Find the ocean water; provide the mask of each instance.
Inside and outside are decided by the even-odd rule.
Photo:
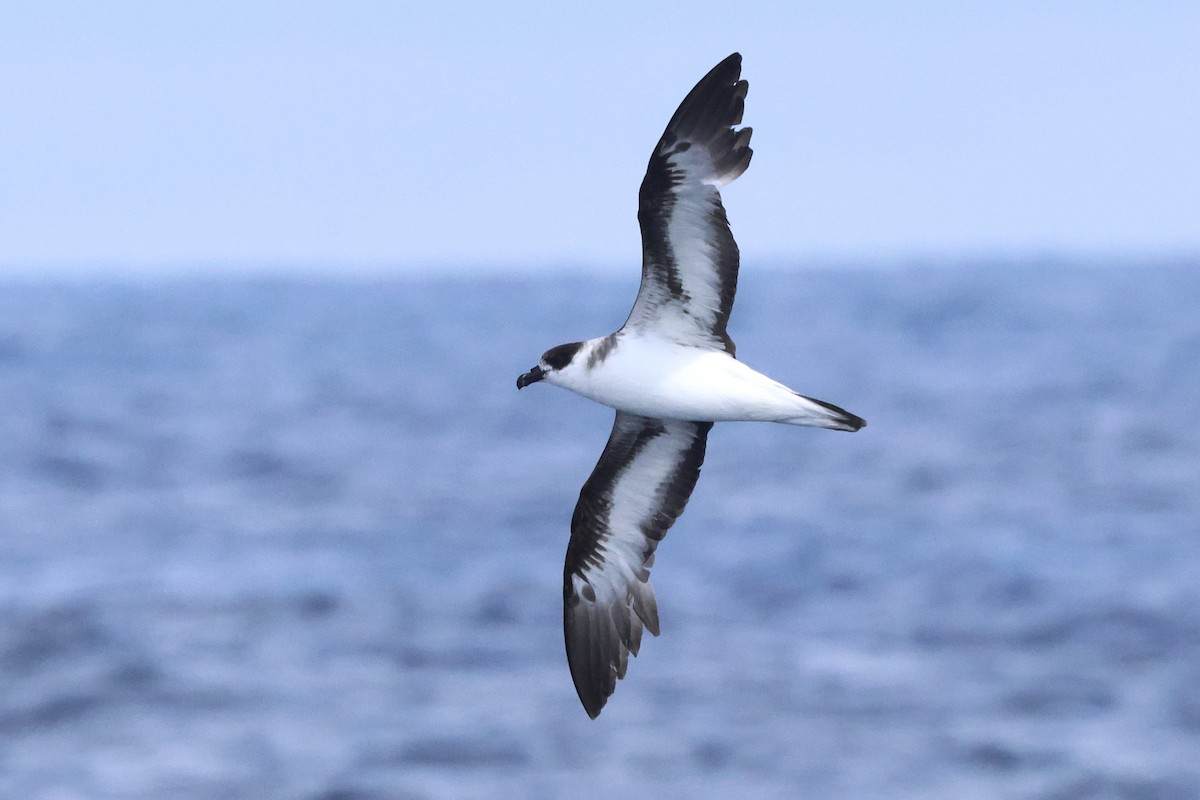
[[[715,426],[696,496],[660,548],[653,574],[662,621],[597,722],[587,719],[570,684],[561,641],[561,567],[574,500],[608,435],[612,412],[543,384],[518,393],[513,382],[548,346],[613,330],[633,300],[633,281],[582,277],[488,279],[3,282],[0,296],[0,797],[33,800],[176,798],[343,800],[462,798],[1000,798],[1178,800],[1200,797],[1200,267],[1002,264],[795,272],[746,267],[731,327],[742,359],[807,394],[842,405],[871,422],[860,434],[745,423]]]

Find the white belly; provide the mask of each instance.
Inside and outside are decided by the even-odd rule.
[[[561,382],[563,386],[595,401],[626,412],[660,418],[712,421],[780,421],[796,413],[801,399],[791,390],[720,351],[681,346],[672,343],[631,337],[622,340],[606,359],[591,370]]]

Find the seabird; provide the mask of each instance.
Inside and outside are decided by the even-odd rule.
[[[658,609],[648,577],[656,546],[682,512],[698,480],[709,430],[716,421],[763,421],[855,432],[867,424],[863,419],[829,403],[804,396],[737,361],[727,325],[735,293],[740,258],[718,191],[744,173],[751,159],[751,127],[740,128],[749,83],[740,79],[741,55],[734,52],[715,67],[684,97],[653,151],[640,189],[638,214],[643,252],[641,285],[625,325],[607,336],[559,345],[543,353],[537,365],[516,379],[518,390],[542,380],[616,409],[615,421],[605,449],[582,489],[572,519],[564,570],[564,634],[569,667],[578,696],[591,719],[597,717],[640,645],[644,628],[659,635]]]

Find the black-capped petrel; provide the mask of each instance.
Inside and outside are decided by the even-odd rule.
[[[719,190],[745,172],[751,158],[751,127],[740,128],[748,83],[740,79],[741,57],[735,52],[711,70],[680,103],[653,152],[638,196],[643,255],[641,285],[628,319],[616,333],[553,347],[542,355],[537,365],[517,379],[518,389],[542,380],[616,409],[612,432],[598,463],[584,485],[573,515],[564,571],[564,628],[567,658],[577,693],[588,715],[595,719],[626,672],[629,655],[638,653],[644,627],[658,636],[659,620],[649,574],[657,544],[684,509],[699,476],[709,430],[715,421],[763,421],[857,432],[866,421],[832,404],[804,396],[739,362],[727,329],[739,268],[739,250],[731,234]]]

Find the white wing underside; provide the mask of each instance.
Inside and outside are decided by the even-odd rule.
[[[718,191],[746,171],[751,157],[751,128],[733,129],[741,121],[748,82],[740,80],[740,57],[735,55],[722,62],[697,84],[677,110],[651,156],[639,195],[639,216],[643,246],[642,284],[625,327],[667,338],[681,344],[722,349],[732,354],[735,347],[725,331],[736,290],[739,256]]]
[[[644,627],[657,636],[659,630],[657,607],[648,576],[656,547],[685,506],[698,477],[710,423],[661,420],[618,412],[605,450],[581,492],[572,522],[572,533],[564,569],[564,629],[569,665],[580,698],[591,717],[596,716],[626,670],[629,656],[638,652]]]

